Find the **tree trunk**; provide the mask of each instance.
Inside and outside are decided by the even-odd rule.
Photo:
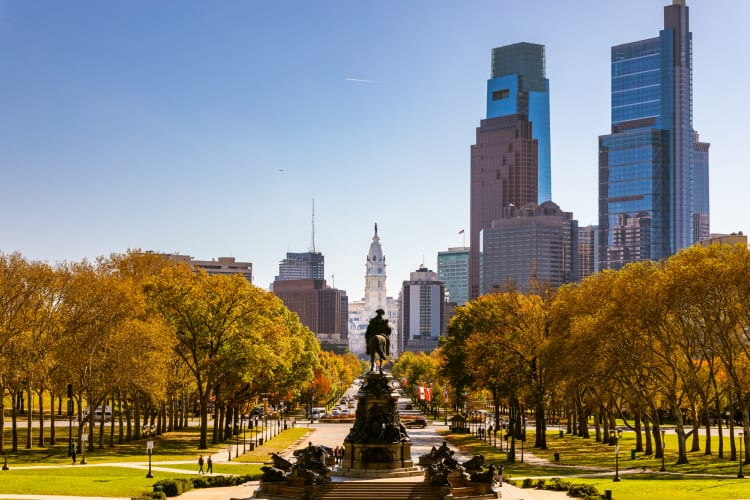
[[[693,434],[692,432],[691,452],[700,452],[699,440],[700,416],[694,404],[691,406],[692,424]]]
[[[15,392],[11,392],[12,402],[13,402],[11,415],[12,433],[12,445],[11,452],[18,452],[18,442],[17,413],[17,391]]]
[[[38,394],[39,410],[39,436],[38,445],[41,449],[45,447],[44,419],[44,410],[43,391],[41,388]]]
[[[706,407],[705,416],[706,437],[705,440],[705,451],[704,455],[712,455],[712,450],[711,427],[711,423],[710,412],[708,411],[708,407]]]
[[[689,463],[687,453],[686,438],[683,419],[678,402],[679,401],[676,395],[672,395],[672,405],[673,415],[675,419],[675,430],[678,440],[678,459],[676,463],[679,465]]]
[[[33,398],[31,386],[30,384],[27,389],[28,397],[27,429],[26,444],[26,448],[28,449],[32,448],[33,430]]]
[[[535,426],[536,433],[535,440],[535,448],[543,449],[547,449],[546,436],[546,427],[545,406],[544,401],[538,401],[536,406],[535,415],[536,419]]]
[[[50,445],[53,446],[56,444],[56,438],[55,417],[55,413],[54,409],[55,405],[55,400],[56,398],[53,393],[50,393],[50,409],[51,407],[50,416]],[[60,410],[58,410],[58,415],[60,415]],[[62,398],[58,398],[60,399],[60,406]]]
[[[200,402],[200,432],[199,449],[207,449],[208,440],[207,439],[208,415],[208,390],[205,393],[201,395]]]
[[[653,455],[654,451],[653,450],[653,445],[652,436],[650,430],[651,425],[650,424],[650,418],[645,414],[643,419],[644,429],[644,433],[646,441],[646,446],[644,454],[648,456]]]
[[[635,448],[636,452],[643,452],[642,422],[641,417],[641,411],[636,411],[634,417],[634,427],[636,440],[636,444]]]

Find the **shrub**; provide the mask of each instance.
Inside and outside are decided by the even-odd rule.
[[[546,489],[554,491],[568,491],[571,486],[571,482],[562,480],[559,478],[553,478],[550,482],[546,484]]]
[[[536,480],[532,478],[524,478],[522,484],[522,488],[534,488],[537,484],[537,480]]]
[[[539,489],[544,490],[545,488],[546,483],[546,479],[538,479],[537,482],[536,488]]]
[[[183,493],[192,489],[193,485],[192,481],[188,479],[176,478],[178,479],[167,479],[158,481],[154,486],[161,486],[162,490],[167,497],[172,497],[181,495]]]
[[[209,487],[208,479],[203,477],[194,477],[196,478],[192,478],[193,487],[197,489],[205,488]]]
[[[599,498],[599,493],[596,487],[592,485],[582,484],[573,484],[570,488],[567,495],[576,498]]]
[[[136,497],[132,497],[132,500],[166,500],[166,495],[161,491],[156,491],[150,492],[145,493],[140,496]]]

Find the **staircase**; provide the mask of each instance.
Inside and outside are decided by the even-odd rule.
[[[429,485],[424,483],[402,482],[391,482],[349,481],[326,483],[317,488],[313,496],[314,500],[371,500],[375,497],[379,500],[442,500],[441,487]]]

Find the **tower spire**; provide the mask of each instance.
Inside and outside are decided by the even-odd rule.
[[[314,197],[312,200],[312,227],[311,242],[311,246],[310,250],[312,254],[316,252],[315,245],[315,227],[314,222],[315,212]]]

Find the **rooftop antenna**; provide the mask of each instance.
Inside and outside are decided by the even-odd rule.
[[[311,242],[311,246],[310,250],[312,254],[316,252],[315,245],[315,227],[314,222],[315,212],[314,197],[312,200],[312,229]]]

